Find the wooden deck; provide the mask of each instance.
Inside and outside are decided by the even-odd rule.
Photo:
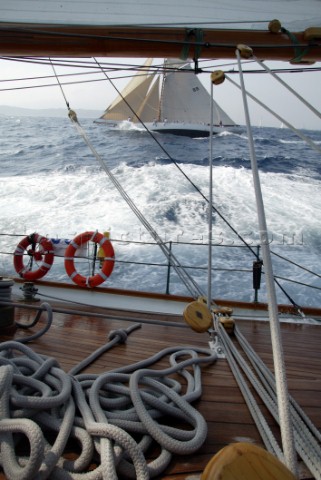
[[[187,327],[181,315],[140,314],[136,312],[116,310],[92,309],[84,315],[76,312],[66,314],[64,306],[55,305],[61,312],[55,312],[52,326],[46,334],[27,346],[39,353],[55,357],[63,370],[68,371],[105,342],[110,331],[122,328],[126,328],[141,319],[146,323],[129,335],[126,343],[115,347],[94,362],[86,371],[99,374],[146,358],[169,346],[181,346],[188,345],[208,348],[208,333],[198,334]],[[194,405],[205,418],[208,425],[208,433],[206,441],[197,453],[187,456],[174,457],[162,478],[167,480],[197,478],[213,455],[224,446],[235,441],[250,441],[262,446],[259,434],[228,365],[226,359],[218,359],[213,365],[202,367],[202,377],[203,391],[201,400]],[[309,325],[284,323],[282,327],[282,332],[290,393],[305,411],[317,428],[321,430],[321,325]],[[268,323],[264,322],[239,320],[237,324],[241,331],[268,366],[272,367],[271,346]],[[30,323],[35,316],[35,311],[30,309],[15,308],[15,321]],[[263,410],[274,433],[278,436],[278,428],[271,416],[262,405]],[[15,338],[29,335],[40,328],[42,321],[30,332],[18,329],[15,334]],[[166,324],[166,322],[177,322],[177,326]],[[164,367],[163,359],[156,368]],[[158,321],[165,321],[164,325],[157,324]],[[0,480],[6,477],[0,472]],[[313,478],[308,473],[304,478]],[[154,320],[155,324],[150,324],[148,320]],[[3,335],[0,341],[7,340]]]

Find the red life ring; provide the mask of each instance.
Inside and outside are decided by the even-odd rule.
[[[49,271],[54,260],[54,251],[52,243],[50,240],[34,232],[33,234],[29,235],[20,241],[14,252],[14,266],[17,273],[23,278],[27,280],[32,281],[42,278]],[[32,271],[30,266],[25,266],[23,262],[23,257],[26,250],[28,256],[35,260],[35,262],[41,262],[40,267],[36,270]],[[36,250],[37,243],[40,247]],[[30,249],[27,248],[31,245]]]
[[[96,287],[105,281],[110,275],[114,267],[114,259],[115,255],[113,247],[110,241],[103,235],[97,232],[89,231],[90,232],[85,232],[75,237],[68,246],[65,252],[65,259],[64,263],[66,272],[73,282],[82,287]],[[104,260],[101,268],[97,274],[86,277],[79,274],[76,270],[74,264],[74,258],[76,250],[88,242],[88,241],[92,241],[97,244],[103,249],[104,255]]]

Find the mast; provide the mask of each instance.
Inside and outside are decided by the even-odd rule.
[[[160,121],[161,121],[162,117],[162,106],[163,102],[165,85],[166,79],[166,75],[167,75],[166,71],[167,63],[167,59],[164,59],[163,70],[164,68],[162,79],[162,83],[160,96],[159,107],[158,116],[157,120]]]

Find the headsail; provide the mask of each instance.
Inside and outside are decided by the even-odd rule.
[[[160,103],[159,88],[160,78],[158,75],[155,80],[141,106],[137,113],[137,117],[133,120],[138,123],[139,119],[145,123],[148,122],[152,122],[159,117],[159,101]]]
[[[133,112],[138,112],[146,96],[153,79],[153,75],[149,75],[149,68],[153,59],[148,58],[139,73],[135,75],[113,102],[111,103],[102,116],[101,119],[119,121],[125,120],[129,118],[133,118]]]

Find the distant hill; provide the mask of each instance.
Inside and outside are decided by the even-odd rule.
[[[67,109],[33,109],[17,107],[4,105],[0,105],[0,115],[11,116],[25,116],[48,117],[67,117]],[[103,111],[93,110],[79,109],[75,111],[80,118],[98,118],[102,115]]]

